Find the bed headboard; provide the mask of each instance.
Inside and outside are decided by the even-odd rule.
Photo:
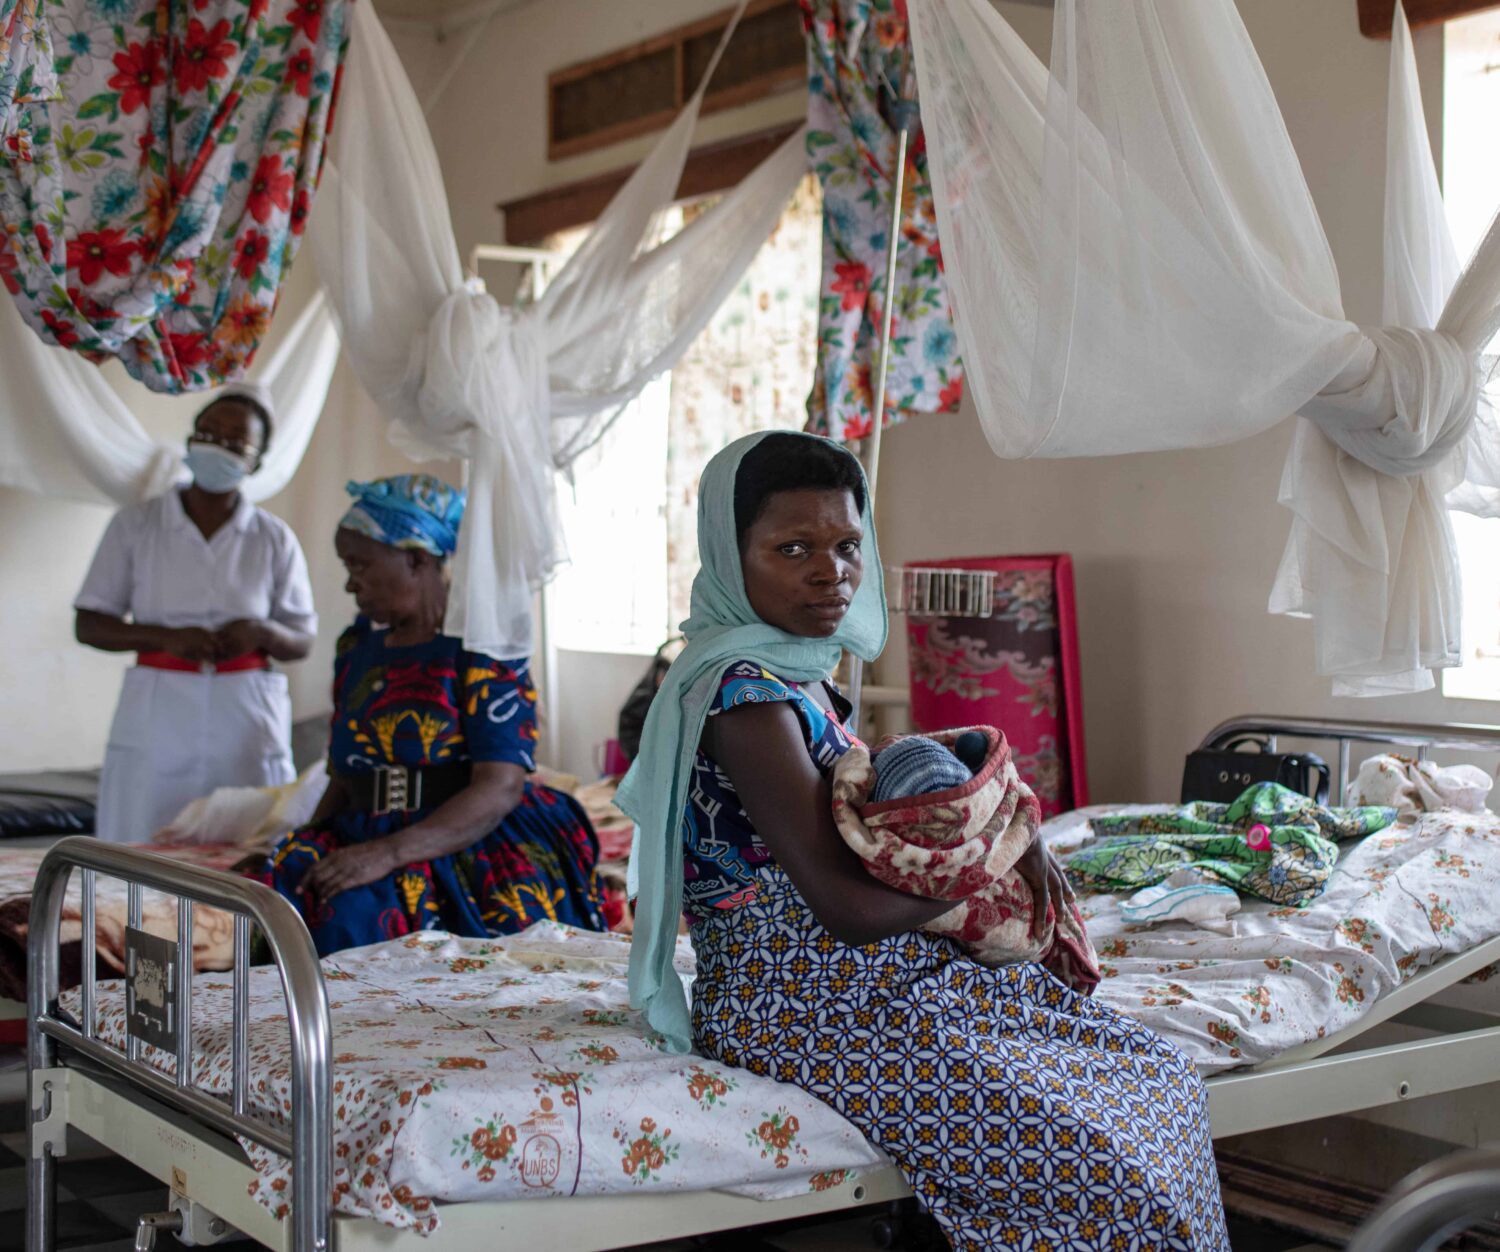
[[[177,862],[153,853],[74,835],[57,843],[43,860],[34,885],[28,936],[28,1071],[32,1127],[39,1127],[50,1117],[50,1095],[44,1075],[72,1054],[154,1100],[224,1134],[246,1138],[294,1161],[290,1245],[299,1252],[327,1252],[331,1245],[331,1027],[327,996],[314,944],[299,914],[286,900],[260,883]],[[98,1037],[95,993],[96,933],[95,922],[96,878],[101,874],[127,883],[129,927],[141,929],[144,890],[152,889],[178,898],[176,952],[160,949],[171,965],[173,988],[169,1052],[175,1052],[175,1070],[163,1070],[141,1058],[141,1040],[131,1033],[123,1050]],[[230,1096],[209,1093],[193,1084],[192,964],[193,910],[196,903],[217,908],[233,917],[232,1067]],[[259,928],[279,972],[291,1037],[292,1115],[290,1129],[249,1106],[249,972],[252,926]],[[62,1007],[59,994],[60,932],[66,887],[74,871],[81,878],[81,1023]],[[28,1248],[54,1247],[56,1168],[49,1149],[37,1151],[37,1130],[28,1157]],[[157,985],[139,982],[149,1001]]]
[[[1337,803],[1342,801],[1349,778],[1351,745],[1357,743],[1414,749],[1418,759],[1426,759],[1432,749],[1500,752],[1500,728],[1473,724],[1435,724],[1330,720],[1282,715],[1246,715],[1227,720],[1210,731],[1199,744],[1200,749],[1219,749],[1241,736],[1254,735],[1266,739],[1269,751],[1276,751],[1279,736],[1304,740],[1323,741],[1336,744],[1337,756],[1333,771],[1332,793]]]

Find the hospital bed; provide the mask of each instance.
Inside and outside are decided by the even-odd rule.
[[[623,1010],[624,939],[551,928],[491,942],[422,935],[318,962],[302,922],[287,903],[254,883],[77,838],[57,845],[38,878],[29,959],[30,1148],[27,1249],[53,1247],[55,1163],[71,1126],[131,1160],[170,1187],[169,1214],[153,1218],[204,1244],[240,1231],[269,1247],[310,1251],[491,1246],[501,1237],[551,1249],[605,1249],[837,1211],[907,1196],[900,1174],[828,1109],[794,1089],[702,1061],[656,1053]],[[1205,956],[1221,938],[1168,930],[1114,933],[1106,901],[1084,899],[1109,937],[1100,947],[1108,976],[1098,994],[1169,1034],[1205,1071],[1216,1139],[1493,1082],[1500,1071],[1500,1016],[1433,1003],[1433,997],[1500,962],[1500,916],[1464,904],[1492,899],[1500,874],[1500,818],[1433,815],[1346,849],[1325,897],[1300,913],[1247,903],[1236,942],[1265,941],[1264,950]],[[160,1013],[159,992],[95,981],[89,960],[78,993],[59,995],[56,954],[63,888],[70,872],[83,878],[85,914],[99,874],[127,880],[133,920],[148,888],[182,897],[168,1036],[149,1044],[125,1030],[126,1012]],[[432,1104],[400,1129],[441,1166],[445,1122],[521,1100],[540,1108],[531,1119],[498,1111],[468,1139],[456,1134],[445,1166],[472,1194],[483,1169],[510,1166],[514,1185],[497,1196],[425,1205],[387,1176],[395,1137],[351,1141],[345,1110],[384,1080],[383,1044],[429,1049],[444,1029],[472,1055],[432,1058],[454,1079],[455,1109],[395,1079],[359,1133],[400,1109]],[[665,1076],[690,1077],[712,1105],[714,1084],[742,1084],[713,1113],[763,1107],[783,1131],[794,1112],[810,1150],[729,1193],[739,1123],[687,1137],[675,1187],[629,1175],[670,1161],[662,1129],[629,1101]],[[1500,751],[1500,729],[1244,717],[1215,728],[1207,747],[1246,733],[1333,743],[1342,785],[1353,744],[1412,750]],[[578,1122],[599,1099],[630,1111],[612,1181],[579,1146],[577,1161],[531,1152],[532,1142],[566,1139],[558,1112]],[[235,915],[232,977],[190,979],[183,964],[195,907],[213,907]],[[1331,1000],[1298,1025],[1262,992],[1268,978]],[[536,1089],[490,1091],[524,1050]],[[557,1070],[560,1056],[612,1057],[593,1074]],[[251,927],[263,934],[275,966],[249,968]],[[1395,1021],[1418,1038],[1372,1043],[1372,1028]],[[582,1017],[592,1042],[575,1047],[557,1023]],[[391,1006],[403,1006],[416,1026],[385,1025]],[[452,993],[453,969],[480,975]],[[1261,1056],[1253,1040],[1263,1026],[1273,1055]],[[1053,840],[1077,837],[1064,818]],[[628,1077],[610,1087],[612,1063]]]

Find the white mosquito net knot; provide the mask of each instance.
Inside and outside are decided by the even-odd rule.
[[[1405,476],[1424,472],[1446,462],[1470,432],[1478,407],[1479,379],[1473,355],[1447,332],[1405,327],[1362,328],[1370,348],[1300,410],[1302,415],[1314,421],[1326,436],[1363,463],[1388,475]]]

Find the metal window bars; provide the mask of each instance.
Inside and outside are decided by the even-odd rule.
[[[302,919],[288,902],[261,884],[190,866],[150,853],[74,835],[53,846],[38,870],[31,907],[27,963],[27,1038],[32,1137],[27,1165],[27,1252],[50,1252],[56,1241],[56,1170],[54,1147],[43,1130],[51,1115],[50,1073],[71,1054],[220,1133],[250,1140],[293,1161],[291,1245],[295,1252],[328,1252],[331,1246],[331,1027],[327,998],[314,945]],[[175,1072],[167,1073],[141,1058],[139,1038],[129,1034],[124,1050],[103,1041],[98,1030],[96,892],[98,874],[127,882],[129,926],[141,928],[144,888],[177,896]],[[192,1077],[192,922],[195,903],[217,908],[233,914],[231,1093],[227,1097],[198,1088]],[[249,967],[252,924],[261,930],[280,975],[291,1039],[292,1112],[290,1128],[249,1108]],[[69,875],[79,871],[82,900],[80,1024],[62,1009],[59,988],[61,918]]]
[[[987,618],[993,616],[997,574],[995,570],[908,566],[887,573],[888,605],[890,611],[917,617],[949,616]]]

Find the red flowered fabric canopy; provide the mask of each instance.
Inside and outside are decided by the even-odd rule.
[[[46,340],[100,359],[118,355],[130,373],[155,390],[173,392],[203,389],[243,374],[269,324],[283,280],[299,245],[319,175],[346,43],[345,0],[53,0],[30,8],[31,73],[39,80],[36,52],[45,49],[61,98],[45,101],[36,90],[15,93],[7,127],[0,135],[0,278],[28,323]]]

